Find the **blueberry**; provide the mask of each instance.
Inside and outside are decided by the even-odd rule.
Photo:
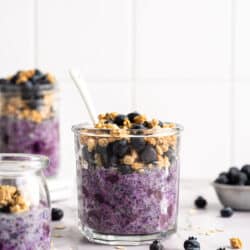
[[[147,121],[146,120],[143,124],[145,128],[152,128],[150,123]]]
[[[132,168],[128,165],[120,165],[119,164],[118,169],[122,174],[131,174],[133,172]]]
[[[243,172],[240,172],[238,176],[239,178],[238,183],[237,181],[237,185],[245,185],[247,183],[248,179],[247,174]]]
[[[36,100],[40,100],[44,98],[44,95],[40,92],[36,92],[38,93],[34,93],[34,99]]]
[[[119,126],[123,126],[124,122],[126,118],[126,116],[124,115],[120,114],[116,116],[114,120],[114,123],[118,125]]]
[[[145,129],[145,126],[142,124],[133,124],[132,129]]]
[[[133,123],[134,122],[134,118],[139,115],[141,115],[137,112],[133,112],[131,113],[130,113],[127,115],[131,123],[132,122]]]
[[[162,244],[159,240],[154,240],[152,244],[151,243],[149,249],[152,250],[164,250],[164,246]]]
[[[227,218],[232,216],[234,212],[232,208],[230,207],[226,207],[222,209],[221,208],[220,215],[221,213],[221,217]]]
[[[197,197],[197,198],[194,202],[195,206],[199,209],[204,209],[207,205],[207,201],[201,196]]]
[[[10,81],[15,84],[16,84],[17,79],[19,78],[20,72],[19,70],[16,74],[11,77]]]
[[[236,185],[239,180],[239,176],[240,170],[236,167],[231,167],[229,170],[228,174],[229,180],[229,184]]]
[[[51,215],[52,222],[53,221],[58,221],[62,219],[64,215],[64,213],[62,209],[58,208],[52,208]]]
[[[226,248],[219,248],[216,250],[226,250]]]
[[[143,137],[132,137],[130,142],[131,142],[132,147],[138,152],[142,151],[144,148],[146,144],[146,143]]]
[[[188,240],[185,240],[184,243],[184,249],[187,250],[200,250],[200,243],[198,242],[196,237],[191,236],[190,238],[189,236]]]
[[[41,71],[39,69],[35,69],[35,75],[38,76],[42,76],[43,75]]]
[[[23,84],[22,83],[22,88],[21,92],[22,94],[22,98],[23,100],[27,100],[32,99],[33,95],[33,86],[32,82],[28,81],[26,82]]]
[[[126,154],[127,154],[129,150],[129,146],[127,140],[123,139],[122,140],[116,141],[112,143],[112,150],[114,154],[120,157],[122,157]]]
[[[162,128],[164,124],[162,123],[164,122],[160,121],[159,120],[158,125]]]
[[[216,183],[221,184],[228,184],[229,182],[229,180],[226,174],[222,174],[224,175],[220,175],[215,181]]]
[[[87,147],[83,147],[82,150],[82,152],[84,160],[86,160],[89,164],[93,164],[94,162],[94,157],[93,153],[88,151]]]
[[[32,109],[37,109],[42,106],[44,105],[42,104],[44,104],[42,100],[36,100],[34,99],[27,102],[27,103],[31,110]]]
[[[0,81],[0,85],[6,85],[8,82],[8,80],[3,78],[1,78]]]
[[[167,156],[171,164],[175,161],[176,158],[175,151],[172,147],[169,147],[167,152],[164,152],[164,156]]]
[[[250,180],[250,165],[245,165],[241,168],[241,172],[245,173],[248,177]]]
[[[152,163],[156,161],[157,161],[157,153],[153,146],[152,146],[148,144],[147,144],[142,152],[141,151],[140,157],[143,162],[147,164]]]
[[[0,207],[0,212],[3,213],[10,213],[10,205],[5,205]],[[1,248],[0,247],[0,249],[1,249]]]

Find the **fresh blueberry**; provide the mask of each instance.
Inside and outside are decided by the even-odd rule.
[[[37,109],[44,105],[43,101],[38,99],[38,100],[33,99],[27,102],[27,103],[31,110],[32,109]]]
[[[237,181],[237,185],[245,185],[247,183],[248,179],[247,174],[243,172],[240,172],[238,176],[239,178],[238,183]]]
[[[226,248],[219,248],[216,250],[226,250]]]
[[[126,116],[124,115],[120,114],[116,116],[114,120],[114,123],[118,125],[119,126],[123,126],[124,122],[126,118]]]
[[[248,177],[250,180],[250,165],[246,164],[248,165],[244,165],[241,169],[241,172],[245,173]]]
[[[62,219],[64,215],[64,213],[62,209],[58,208],[52,208],[51,215],[52,222],[53,221],[58,221]]]
[[[84,160],[86,160],[89,164],[93,164],[94,162],[94,157],[93,153],[88,151],[87,147],[83,147],[82,150],[82,152]]]
[[[162,244],[159,240],[154,240],[152,244],[150,244],[149,250],[164,250],[164,246]]]
[[[35,75],[38,76],[42,76],[43,75],[41,71],[39,69],[35,69]]]
[[[129,150],[129,146],[127,140],[123,139],[118,141],[113,142],[112,146],[113,152],[116,155],[120,157],[122,157],[126,154],[127,154]]]
[[[122,174],[131,174],[133,172],[132,168],[128,165],[120,165],[119,164],[118,169]]]
[[[141,151],[140,157],[143,162],[147,164],[152,163],[156,161],[157,161],[157,153],[153,146],[152,146],[148,144],[147,144],[142,152]]]
[[[134,118],[139,115],[141,115],[137,112],[133,112],[131,113],[130,113],[127,115],[131,123],[132,122],[133,123],[134,122]]]
[[[240,170],[236,167],[231,167],[229,170],[228,174],[229,180],[229,184],[236,185],[239,181],[239,176]]]
[[[195,206],[199,209],[204,209],[207,205],[207,201],[201,196],[197,197],[197,198],[194,202]]]
[[[146,120],[143,124],[145,128],[151,128],[151,124],[147,121]]]
[[[144,125],[142,124],[133,124],[132,129],[145,129]]]
[[[16,84],[17,79],[19,78],[20,72],[19,70],[16,74],[11,77],[10,81],[15,84]]]
[[[221,184],[228,184],[229,182],[229,180],[226,174],[221,174],[215,181],[216,183]]]
[[[10,205],[3,205],[5,206],[0,206],[0,212],[3,213],[10,213]],[[0,247],[0,249],[1,249],[1,248]]]
[[[190,238],[189,236],[188,240],[185,240],[184,243],[184,249],[187,250],[200,250],[200,243],[198,242],[196,237],[191,236]]]
[[[158,125],[162,128],[164,124],[162,123],[164,122],[160,121],[159,120]]]
[[[146,143],[143,137],[132,137],[130,142],[131,142],[132,147],[138,152],[142,151],[144,148],[146,144]]]
[[[171,164],[175,161],[176,157],[175,150],[171,147],[169,147],[167,152],[164,152],[164,156],[167,156]]]
[[[232,216],[234,212],[232,208],[230,207],[226,207],[222,209],[221,208],[220,215],[221,213],[221,217],[227,218]]]

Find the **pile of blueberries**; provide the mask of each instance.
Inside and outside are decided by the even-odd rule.
[[[238,185],[243,186],[241,185],[246,185],[250,186],[250,165],[245,165],[240,169],[236,167],[231,167],[228,172],[221,172],[215,181],[215,183],[230,185]]]
[[[48,90],[52,88],[54,86],[50,82],[47,76],[48,75],[43,73],[39,70],[35,68],[35,72],[33,76],[31,77],[26,81],[21,83],[17,83],[18,80],[21,72],[20,70],[9,79],[1,78],[0,81],[0,92],[4,93],[7,92],[13,92],[20,91],[21,95],[21,98],[27,102],[28,106],[32,109],[36,109],[43,105],[43,99],[44,97],[42,93],[42,90]]]

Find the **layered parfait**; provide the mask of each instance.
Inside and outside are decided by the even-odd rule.
[[[27,198],[19,188],[13,185],[9,185],[1,184],[0,187],[0,249],[3,250],[50,250],[50,212],[49,208],[42,204],[36,206],[32,205],[28,198]]]
[[[45,74],[39,70],[35,70],[19,71],[14,75],[5,79],[0,79],[0,153],[25,153],[40,154],[48,156],[50,160],[50,166],[44,170],[45,176],[53,176],[58,172],[59,162],[59,123],[57,113],[57,88],[55,82],[55,78],[50,74]]]
[[[180,127],[175,124],[162,122],[156,119],[148,120],[146,116],[135,112],[125,115],[113,112],[99,115],[99,119],[94,128],[82,125],[72,127],[75,134],[78,186],[78,212],[81,231],[89,240],[98,241],[98,235],[127,236],[139,236],[156,234],[158,238],[171,232],[175,231],[176,227],[178,204],[179,160],[178,156]],[[113,236],[112,240],[118,239]],[[107,237],[106,241],[112,238]]]

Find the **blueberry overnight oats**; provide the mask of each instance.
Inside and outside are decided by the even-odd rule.
[[[0,154],[0,250],[50,250],[50,244],[51,233],[50,224],[50,202],[48,190],[42,170],[48,165],[48,158],[43,156],[24,154]]]
[[[79,125],[72,127],[75,134],[75,143],[77,162],[78,194],[78,211],[80,230],[89,240],[102,243],[115,244],[138,244],[163,237],[176,230],[178,206],[179,164],[179,135],[181,130],[181,126],[171,123],[164,123],[156,119],[148,120],[145,116],[135,112],[127,115],[122,115],[114,112],[98,116],[99,120],[94,129],[84,125]]]
[[[57,112],[57,85],[53,76],[49,74],[45,74],[36,69],[36,70],[19,71],[14,75],[5,79],[0,79],[0,153],[25,153],[40,154],[48,156],[50,159],[50,164],[48,168],[44,170],[45,176],[53,176],[57,174],[59,165],[59,124]]]
[[[0,250],[49,250],[50,248],[50,209],[42,205],[34,207],[28,203],[25,199],[21,193],[15,186],[5,185],[0,185]]]

